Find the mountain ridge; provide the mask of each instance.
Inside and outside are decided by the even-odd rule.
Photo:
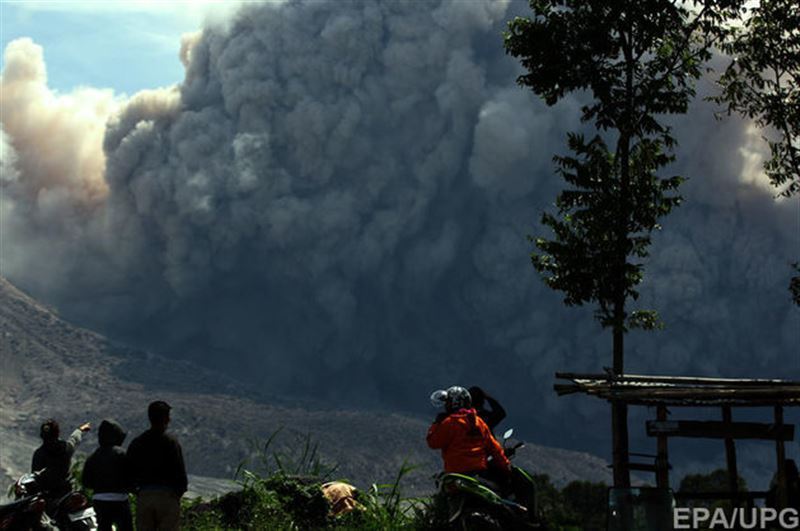
[[[231,485],[225,481],[215,483],[214,478],[231,479],[240,464],[257,457],[256,447],[280,430],[270,451],[292,454],[292,448],[310,441],[318,445],[320,458],[337,466],[336,477],[344,477],[360,486],[391,481],[406,461],[419,466],[404,481],[405,489],[414,494],[432,491],[432,476],[440,465],[439,455],[425,446],[427,420],[404,414],[334,409],[311,403],[285,403],[187,361],[177,361],[120,345],[97,333],[66,323],[50,308],[22,292],[0,276],[0,367],[2,374],[0,397],[0,467],[6,484],[26,470],[33,449],[38,445],[38,426],[45,417],[58,418],[64,433],[85,420],[97,423],[104,418],[116,418],[129,432],[127,442],[147,426],[145,407],[153,399],[165,399],[173,406],[173,430],[183,445],[194,493],[208,494]],[[538,473],[547,473],[557,485],[580,479],[611,482],[605,461],[589,454],[529,444],[519,454],[518,463]],[[92,431],[79,449],[85,454],[94,450],[96,437]]]

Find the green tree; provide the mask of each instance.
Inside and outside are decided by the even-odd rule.
[[[557,197],[558,215],[544,214],[541,221],[554,232],[553,239],[536,238],[532,262],[549,287],[564,292],[566,305],[597,304],[596,315],[602,326],[613,329],[613,374],[624,372],[624,335],[630,327],[655,328],[660,324],[654,310],[629,310],[626,303],[639,297],[636,288],[643,278],[643,259],[647,257],[652,231],[659,228],[658,220],[681,202],[676,192],[683,178],[676,176],[662,178],[656,173],[674,159],[670,153],[676,141],[664,120],[665,116],[685,113],[695,93],[694,82],[701,75],[714,43],[724,36],[724,22],[738,13],[741,1],[625,0],[530,0],[533,16],[511,20],[504,36],[506,52],[519,59],[527,72],[516,80],[552,105],[571,92],[587,93],[588,103],[582,107],[582,121],[592,123],[598,134],[590,140],[573,133],[567,143],[574,156],[555,157],[559,172],[570,186]],[[615,486],[629,486],[627,412],[624,404],[612,403],[612,424]]]
[[[722,91],[713,100],[726,106],[729,113],[736,112],[753,120],[758,126],[767,130],[769,136],[765,138],[769,147],[771,156],[763,165],[772,185],[779,190],[779,195],[788,198],[800,195],[800,2],[796,0],[761,0],[751,9],[744,11],[739,25],[734,27],[721,48],[733,58],[719,81]],[[795,304],[800,305],[800,275],[791,279],[789,289]],[[792,265],[799,272],[797,263]]]
[[[718,469],[706,474],[690,474],[683,477],[680,483],[679,491],[686,493],[703,493],[728,492],[730,483],[728,471],[724,469]],[[721,507],[728,515],[735,505],[729,500],[693,500],[689,499],[680,503],[686,506],[691,507],[704,507],[713,511]],[[739,476],[737,482],[739,492],[747,492],[748,490],[746,482],[743,478]],[[709,528],[708,523],[703,523],[700,528],[703,529]]]
[[[571,511],[571,523],[584,531],[599,531],[606,528],[606,515],[608,504],[608,486],[603,483],[594,483],[587,481],[574,481],[565,486],[561,493],[563,504]]]

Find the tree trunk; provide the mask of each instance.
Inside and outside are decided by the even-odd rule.
[[[613,315],[613,372],[615,376],[624,374],[624,340],[626,317],[625,306],[627,295],[627,285],[626,270],[629,245],[630,191],[630,158],[631,142],[634,135],[634,68],[636,61],[633,56],[634,44],[634,32],[627,17],[620,30],[626,70],[625,87],[625,109],[617,125],[620,135],[618,140],[616,153],[618,157],[620,184],[617,214],[615,272],[616,280],[614,288]],[[614,487],[629,488],[630,483],[627,405],[623,403],[612,401],[612,427]]]
[[[627,410],[627,405],[614,401],[612,405],[612,431],[614,487],[630,487],[630,472],[628,466],[629,456]],[[622,359],[624,335],[622,330],[615,327],[614,334],[614,364],[613,371],[615,375],[623,373]]]
[[[628,233],[630,169],[630,132],[622,129],[618,145],[620,177],[620,190],[617,233],[616,281],[614,298],[613,321],[613,364],[612,369],[615,376],[624,374],[624,341],[626,314],[625,310],[626,294],[626,272],[628,248]],[[627,410],[627,404],[612,401],[612,426],[614,487],[630,487],[630,472],[628,466],[629,456]]]

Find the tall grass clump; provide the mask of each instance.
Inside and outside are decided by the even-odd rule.
[[[432,500],[424,498],[405,497],[402,492],[401,484],[404,477],[417,468],[417,467],[404,462],[391,483],[381,484],[372,484],[368,490],[358,493],[357,500],[361,508],[339,518],[335,523],[334,529],[353,529],[374,531],[383,530],[419,530],[436,529],[429,524],[429,516]]]
[[[416,467],[404,463],[391,483],[371,485],[368,489],[357,491],[356,498],[358,505],[352,512],[336,517],[330,515],[330,506],[321,489],[322,484],[332,479],[337,467],[324,461],[320,456],[318,445],[308,436],[300,437],[294,444],[277,448],[278,430],[262,443],[252,445],[253,451],[250,459],[240,464],[234,478],[242,489],[207,501],[192,501],[185,504],[182,519],[183,529],[210,530],[398,530],[433,529],[425,525],[427,506],[423,500],[403,496],[401,486],[402,479]]]

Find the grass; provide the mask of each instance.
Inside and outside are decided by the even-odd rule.
[[[276,449],[276,439],[280,430],[274,433],[262,444],[251,444],[253,457],[238,466],[235,479],[242,489],[207,501],[185,501],[182,513],[182,528],[201,531],[212,530],[348,530],[380,531],[435,529],[428,524],[428,501],[404,496],[401,485],[403,478],[416,467],[404,463],[391,483],[375,484],[357,493],[358,509],[337,517],[330,516],[330,507],[321,490],[321,485],[331,479],[337,467],[322,460],[316,444],[307,436],[301,437],[286,449]]]
[[[400,485],[401,480],[413,467],[403,466],[393,482],[385,485],[373,485],[365,491],[360,491],[356,497],[360,508],[347,514],[336,517],[329,516],[330,507],[320,488],[321,483],[307,476],[288,475],[279,472],[265,477],[244,469],[240,475],[241,490],[223,495],[210,501],[186,501],[182,515],[184,529],[209,530],[306,530],[398,530],[433,529],[426,525],[427,506],[423,500],[403,497]]]
[[[234,478],[241,488],[209,500],[195,499],[182,499],[181,529],[203,531],[262,531],[330,530],[335,531],[432,531],[446,529],[446,502],[438,496],[420,498],[406,496],[403,492],[403,479],[417,467],[407,463],[403,464],[390,483],[373,484],[357,493],[358,509],[336,517],[330,515],[330,506],[319,487],[334,477],[337,467],[321,459],[318,446],[309,436],[298,437],[293,444],[277,447],[278,430],[263,442],[251,442],[251,457],[237,468]],[[605,516],[605,485],[585,482],[574,482],[559,491],[545,475],[536,475],[537,497],[551,531],[581,531],[600,529]],[[72,466],[73,477],[81,490],[80,475],[83,462],[77,459]],[[135,496],[131,496],[132,508],[135,511]],[[91,492],[83,490],[90,497]]]

